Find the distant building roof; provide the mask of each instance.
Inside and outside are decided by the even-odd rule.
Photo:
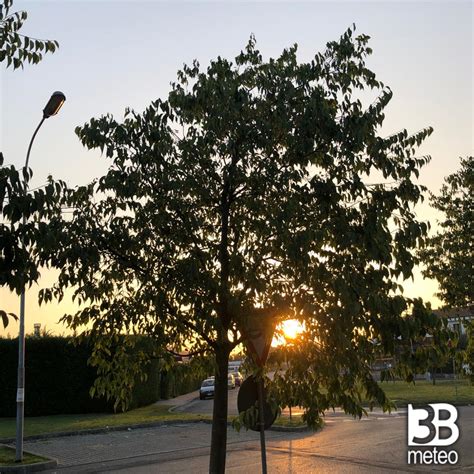
[[[461,308],[439,309],[432,311],[438,316],[449,319],[458,317],[471,319],[474,318],[474,305]]]

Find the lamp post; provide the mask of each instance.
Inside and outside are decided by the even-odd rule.
[[[20,297],[19,337],[18,370],[18,376],[16,400],[17,405],[16,428],[16,462],[21,462],[23,459],[23,443],[24,421],[24,382],[25,368],[24,364],[25,354],[25,334],[24,330],[25,316],[25,282]],[[28,168],[29,158],[32,146],[37,133],[44,121],[46,119],[57,114],[66,99],[62,92],[54,92],[43,110],[43,117],[33,134],[28,148],[25,165],[25,170]],[[26,197],[28,189],[28,183],[25,179],[23,192]],[[23,216],[23,225],[26,225],[27,219]]]

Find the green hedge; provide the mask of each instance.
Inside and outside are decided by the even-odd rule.
[[[169,399],[198,389],[204,376],[200,376],[193,373],[187,365],[178,365],[169,371],[163,371],[161,375],[160,399]]]
[[[91,349],[86,344],[74,345],[70,343],[71,337],[35,337],[27,337],[25,344],[25,416],[32,416],[62,414],[104,412],[113,412],[113,401],[89,397],[89,391],[96,377],[96,370],[87,364]],[[198,387],[201,379],[200,375],[194,375],[190,367],[186,365],[177,365],[166,372],[160,370],[160,361],[154,359],[147,367],[147,382],[136,382],[130,408],[135,408],[153,403],[161,398],[166,399],[191,391]],[[0,339],[0,417],[16,416],[16,395],[18,352],[18,339]]]
[[[146,369],[147,379],[145,382],[137,381],[134,387],[132,398],[129,409],[132,409],[148,405],[155,402],[160,399],[160,363],[156,360],[152,360]]]
[[[60,337],[44,337],[38,338],[28,337],[25,341],[25,416],[32,416],[54,414],[80,413],[112,411],[112,404],[103,399],[90,399],[89,390],[95,380],[96,374],[95,370],[87,365],[90,352],[86,344],[75,346],[69,343],[70,338]],[[18,339],[0,339],[0,385],[2,389],[0,393],[0,416],[15,416],[18,354]]]

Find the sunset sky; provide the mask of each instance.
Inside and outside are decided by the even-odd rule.
[[[53,91],[62,90],[68,98],[58,116],[48,119],[39,133],[32,151],[30,164],[35,172],[31,187],[42,186],[49,174],[72,185],[84,184],[104,173],[109,163],[97,153],[84,150],[74,133],[74,128],[94,117],[110,112],[120,119],[126,106],[142,111],[153,99],[166,96],[179,68],[197,58],[202,65],[219,55],[232,60],[246,44],[251,33],[255,34],[258,47],[265,58],[279,55],[284,48],[298,42],[300,60],[309,60],[329,42],[337,38],[354,22],[358,32],[370,35],[374,53],[367,64],[395,94],[387,110],[382,134],[387,135],[406,127],[412,133],[431,124],[436,132],[421,147],[419,154],[431,154],[432,162],[421,171],[420,182],[434,192],[439,190],[444,177],[458,169],[459,157],[473,154],[473,7],[471,1],[325,2],[250,2],[70,1],[14,1],[14,10],[28,10],[28,19],[21,32],[34,37],[58,40],[60,48],[54,55],[47,54],[40,64],[15,71],[2,69],[0,76],[1,86],[0,147],[7,163],[22,167],[30,138],[41,117],[41,111]],[[31,332],[35,322],[58,334],[66,330],[56,322],[64,312],[74,308],[68,301],[39,308],[36,302],[38,286],[34,286],[27,294],[26,331]],[[415,280],[405,283],[406,295],[422,297],[437,306],[435,282],[423,280],[418,271]],[[0,307],[18,313],[19,298],[0,289]],[[435,225],[436,214],[425,204],[418,208],[419,216]],[[39,286],[47,286],[53,282],[55,276],[46,270]],[[0,329],[0,334],[17,334],[17,324],[11,323],[7,330]]]

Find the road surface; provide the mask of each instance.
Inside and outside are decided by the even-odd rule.
[[[446,472],[448,466],[432,465],[424,468],[407,466],[406,416],[398,414],[388,416],[376,414],[359,421],[337,413],[328,418],[325,428],[318,432],[295,433],[267,432],[267,441],[269,473],[337,473],[348,474],[357,473],[436,472]],[[78,436],[26,442],[25,449],[40,454],[56,457],[59,461],[59,468],[49,473],[133,473],[137,474],[160,473],[206,473],[208,469],[210,436],[211,428],[209,424],[198,423],[183,425],[171,424],[166,427],[139,429],[130,431]],[[260,457],[258,433],[246,432],[237,433],[229,427],[227,466],[227,473],[260,473]],[[460,457],[458,465],[450,468],[448,472],[474,472],[474,460],[472,446],[474,438],[474,407],[464,407],[459,409],[461,437],[450,449],[456,449]]]

